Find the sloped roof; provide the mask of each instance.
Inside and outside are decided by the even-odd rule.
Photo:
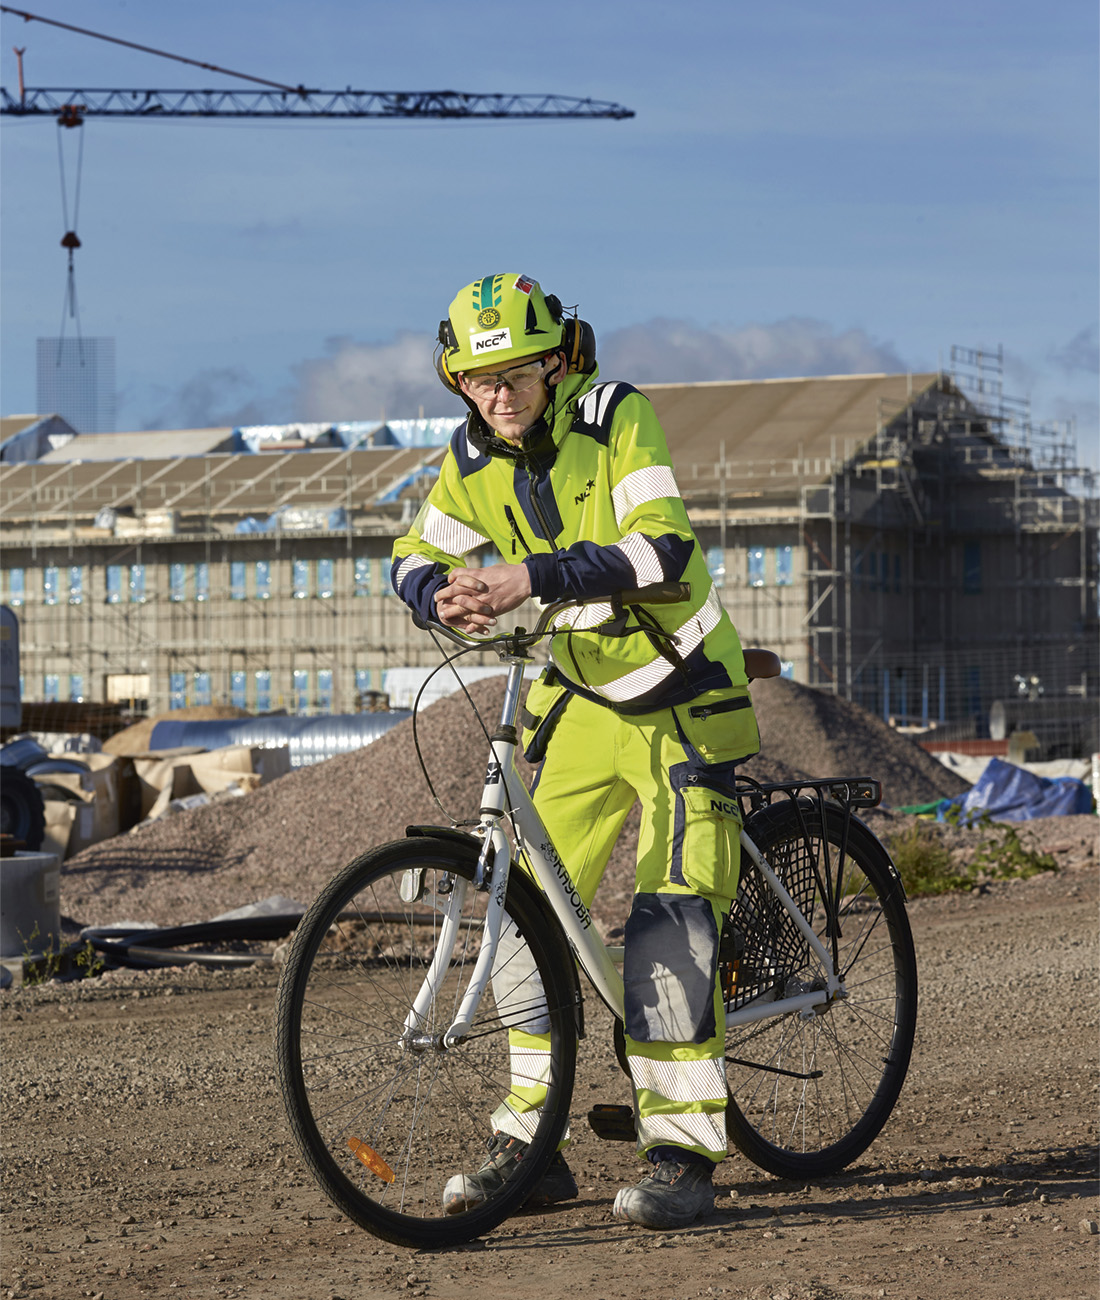
[[[0,417],[0,442],[4,441],[46,417],[39,414],[17,414]]]
[[[78,461],[95,461],[166,458],[184,456],[199,456],[230,449],[233,431],[231,427],[206,429],[81,434],[63,446],[50,451],[40,458],[41,463],[60,463]]]
[[[262,454],[212,454],[232,446],[231,428],[161,432],[84,435],[51,452],[33,466],[11,467],[0,487],[0,511],[8,519],[37,514],[83,513],[108,504],[204,512],[267,513],[292,500],[317,505],[370,505],[410,476],[439,463],[444,447],[383,447],[350,451],[285,449]],[[727,467],[721,490],[725,499],[790,498],[808,483],[822,482],[874,438],[879,427],[913,403],[921,404],[943,390],[940,375],[863,375],[642,386],[665,429],[682,493],[698,501],[715,495],[721,457]],[[111,467],[93,462],[115,460]]]
[[[390,447],[346,451],[324,450],[255,454],[242,454],[118,460],[109,464],[73,461],[49,465],[40,461],[11,467],[0,478],[0,514],[6,523],[34,516],[45,519],[94,514],[103,506],[140,506],[144,511],[166,510],[204,514],[268,514],[290,503],[319,507],[368,506],[415,469],[440,463],[446,448],[400,448]]]
[[[678,474],[694,465],[714,464],[723,452],[726,462],[740,469],[783,460],[823,461],[848,459],[874,436],[882,420],[888,421],[908,405],[939,386],[940,376],[934,373],[889,375],[884,374],[677,384],[641,385],[665,430]]]

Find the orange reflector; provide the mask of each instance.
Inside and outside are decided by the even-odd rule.
[[[376,1153],[373,1149],[359,1139],[353,1137],[348,1140],[348,1147],[359,1160],[370,1170],[386,1182],[393,1183],[396,1177],[394,1172],[381,1156]]]

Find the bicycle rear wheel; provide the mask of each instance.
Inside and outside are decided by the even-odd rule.
[[[768,805],[749,818],[745,829],[823,941],[843,980],[842,996],[804,1017],[796,1013],[728,1029],[726,1043],[728,1087],[727,1130],[734,1145],[754,1163],[777,1176],[798,1179],[826,1176],[846,1167],[870,1145],[888,1119],[904,1082],[914,1040],[917,1006],[917,967],[903,888],[885,850],[868,829],[837,805],[804,798]],[[726,989],[734,988],[731,1007],[826,987],[825,970],[746,854],[742,855],[742,880],[724,929]],[[839,898],[827,905],[823,888]]]
[[[446,1046],[442,1036],[454,1021],[480,949],[487,894],[470,886],[479,845],[456,838],[414,837],[372,850],[339,873],[313,903],[296,933],[280,983],[276,1033],[278,1082],[297,1144],[322,1189],[344,1214],[380,1238],[412,1248],[453,1245],[486,1233],[523,1205],[553,1157],[566,1126],[576,1059],[577,980],[559,930],[527,878],[512,870],[495,968],[469,1034],[458,1045]],[[494,1127],[503,1128],[531,1144],[515,1173],[475,1208],[448,1217],[442,1206],[447,1179],[480,1168]],[[444,909],[455,910],[460,899],[458,930],[434,997],[410,1014],[440,940]],[[543,1039],[512,1050],[508,1029],[549,1036],[549,1051],[541,1051]],[[537,1105],[543,1080],[546,1098]]]

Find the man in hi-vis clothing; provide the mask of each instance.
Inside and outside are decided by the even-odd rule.
[[[439,377],[471,408],[468,420],[454,433],[438,479],[411,529],[393,548],[392,582],[416,613],[470,633],[483,632],[530,597],[545,601],[606,595],[663,581],[686,580],[692,595],[679,605],[631,606],[624,636],[594,630],[612,616],[609,603],[568,611],[551,642],[551,665],[527,694],[524,742],[534,762],[544,753],[534,792],[536,805],[584,902],[590,904],[617,836],[636,799],[642,807],[635,891],[624,940],[626,1050],[634,1089],[638,1148],[651,1164],[645,1178],[616,1195],[614,1214],[655,1229],[681,1227],[713,1209],[712,1169],[725,1155],[724,1009],[716,974],[720,924],[737,886],[740,821],[730,790],[734,764],[756,753],[759,743],[738,636],[720,603],[675,482],[665,437],[648,400],[628,383],[598,381],[592,331],[525,275],[482,277],[458,292],[440,329]],[[449,1180],[444,1208],[455,1214],[478,1202],[513,1171],[530,1136],[521,1107],[493,1115],[488,1159],[481,1169]],[[539,1036],[512,1033],[513,1094],[537,1111]],[[575,1196],[578,1188],[560,1152],[531,1200],[548,1204]],[[505,563],[471,569],[463,559],[488,542]],[[630,628],[661,628],[676,635],[675,645]]]

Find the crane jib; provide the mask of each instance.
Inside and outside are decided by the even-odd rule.
[[[483,94],[449,91],[391,92],[380,91],[268,90],[235,89],[215,90],[78,89],[25,87],[16,98],[0,87],[0,115],[56,117],[67,113],[88,116],[332,118],[438,118],[443,119],[488,118],[626,119],[634,116],[634,111],[614,103],[570,96]]]

